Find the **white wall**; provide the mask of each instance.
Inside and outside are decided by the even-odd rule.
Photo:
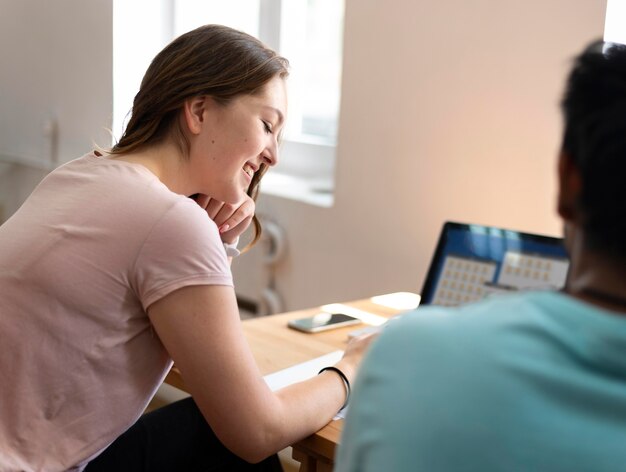
[[[112,11],[111,0],[0,0],[0,157],[15,156],[44,161],[50,160],[50,144],[44,130],[47,121],[53,119],[57,121],[59,136],[57,150],[58,163],[78,157],[90,149],[95,142],[101,145],[111,144],[106,128],[110,128],[112,109]],[[45,173],[21,166],[1,164],[0,169],[0,199],[7,215],[26,197]]]
[[[259,211],[269,215],[287,230],[290,257],[276,269],[276,285],[284,300],[286,310],[400,290],[419,291],[442,223],[446,219],[500,226],[547,234],[560,234],[560,224],[553,209],[556,190],[555,169],[561,126],[558,103],[571,58],[590,40],[602,36],[606,2],[597,0],[447,0],[443,1],[405,0],[347,0],[346,11],[343,90],[338,153],[335,206],[329,210],[265,195],[259,202]],[[236,281],[255,277],[255,270],[242,259],[235,266]]]

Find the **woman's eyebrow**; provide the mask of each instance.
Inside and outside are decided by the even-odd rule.
[[[265,106],[265,108],[275,113],[278,117],[278,124],[280,124],[284,122],[284,116],[282,112],[279,109],[272,106]]]

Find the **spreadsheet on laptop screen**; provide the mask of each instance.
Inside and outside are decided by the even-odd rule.
[[[531,234],[492,227],[451,222],[447,222],[442,231],[422,291],[422,304],[450,306],[473,302],[497,293],[507,293],[526,290],[559,289],[564,286],[569,268],[569,260],[561,238]]]

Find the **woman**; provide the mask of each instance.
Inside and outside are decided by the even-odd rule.
[[[278,142],[287,111],[286,91],[287,61],[250,36],[225,27],[209,25],[180,36],[156,56],[145,75],[124,135],[109,152],[95,151],[57,169],[45,178],[16,214],[0,228],[0,452],[0,470],[249,470],[255,462],[259,468],[281,468],[273,453],[324,426],[346,401],[347,391],[368,340],[351,344],[335,367],[310,380],[273,393],[265,385],[241,330],[228,256],[237,254],[236,243],[254,217],[254,199],[260,177],[278,158]],[[193,397],[138,419],[169,369],[174,359]]]

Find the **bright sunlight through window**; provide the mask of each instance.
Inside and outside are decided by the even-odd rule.
[[[611,42],[623,44],[626,44],[626,30],[624,27],[624,21],[626,18],[626,0],[607,0],[607,5],[605,21],[604,40],[607,42]]]
[[[310,139],[334,145],[336,141],[340,94],[343,21],[343,1],[335,0],[230,0],[226,2],[222,0],[174,0],[174,37],[204,24],[217,23],[237,28],[257,37],[289,59],[292,67],[288,83],[290,100],[289,115],[285,136],[287,140],[300,141]]]

